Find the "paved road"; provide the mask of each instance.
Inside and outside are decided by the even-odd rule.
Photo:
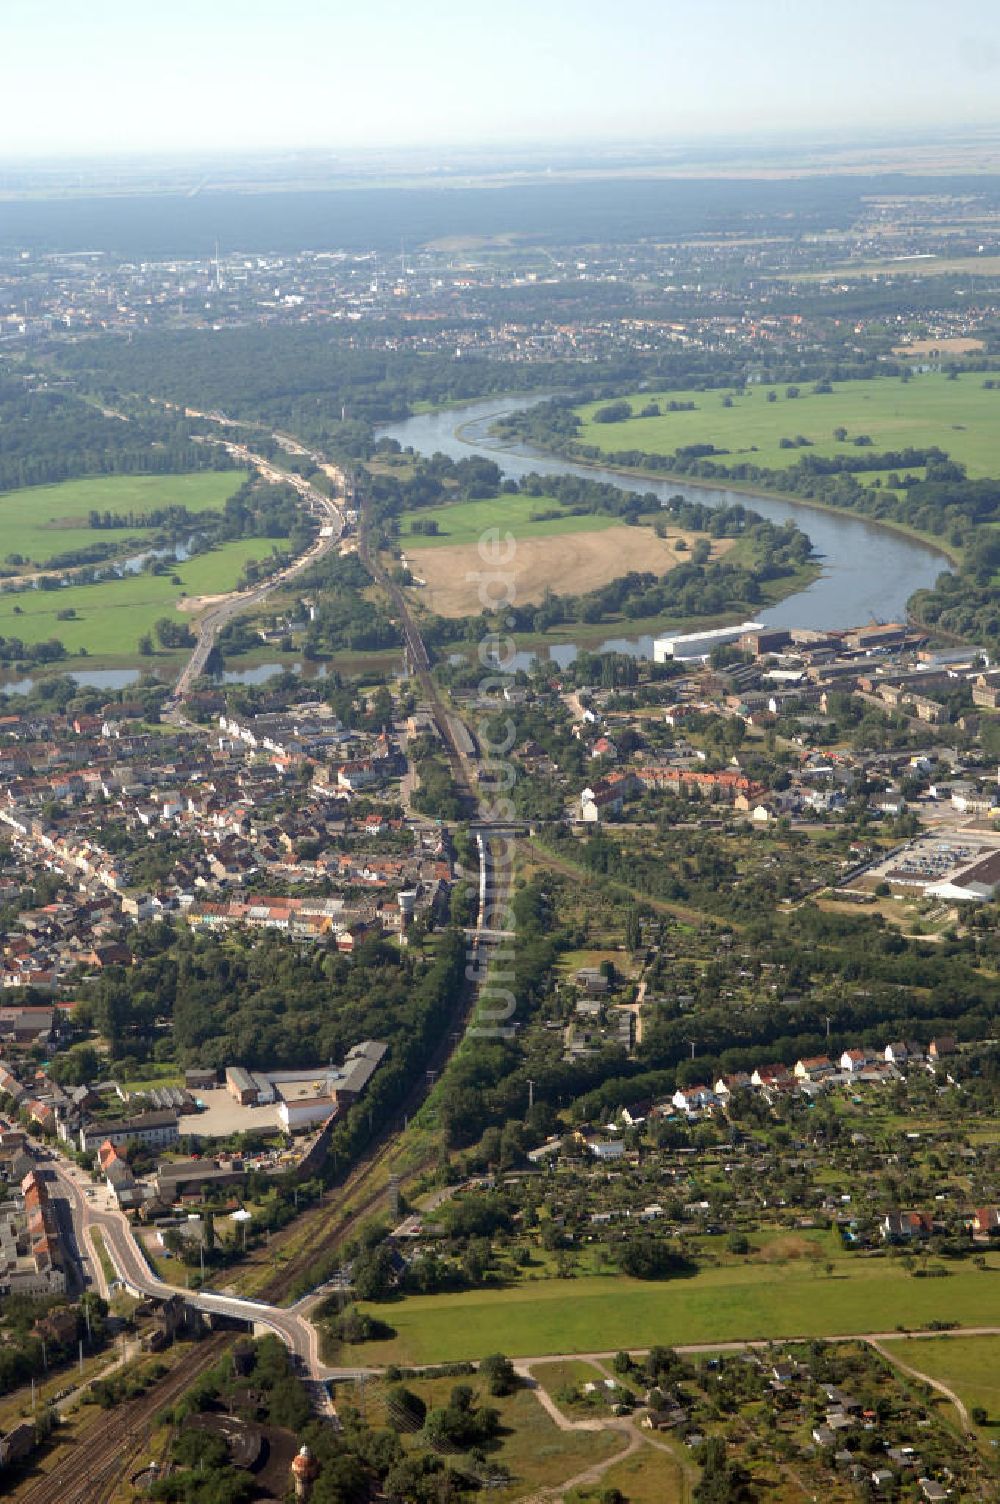
[[[834,1334],[784,1335],[771,1338],[738,1339],[690,1344],[670,1344],[676,1353],[691,1355],[751,1351],[765,1351],[773,1347],[803,1344],[816,1340],[837,1344],[862,1341],[876,1347],[884,1343],[898,1344],[913,1340],[930,1340],[957,1337],[1000,1336],[1000,1325],[983,1325],[972,1327],[957,1327],[946,1330],[922,1330],[871,1332],[849,1332]],[[598,1365],[611,1361],[620,1349],[585,1352],[576,1351],[512,1357],[511,1361],[519,1368],[527,1368],[548,1362],[585,1361]],[[644,1356],[649,1350],[629,1346],[628,1351],[634,1356]],[[895,1362],[891,1352],[883,1355]]]
[[[68,1205],[79,1251],[88,1262],[93,1278],[104,1296],[108,1293],[107,1280],[93,1234],[97,1230],[121,1280],[135,1294],[166,1298],[177,1293],[202,1312],[243,1320],[266,1328],[278,1335],[314,1379],[355,1377],[362,1370],[355,1368],[329,1368],[320,1361],[318,1329],[297,1307],[285,1308],[203,1289],[195,1291],[167,1283],[153,1273],[125,1215],[109,1204],[105,1191],[94,1187],[86,1171],[59,1161],[53,1167],[59,1191]]]
[[[136,1293],[164,1298],[177,1293],[200,1310],[254,1323],[277,1334],[314,1380],[354,1378],[373,1371],[362,1366],[334,1368],[320,1361],[318,1331],[306,1313],[316,1302],[317,1292],[312,1292],[288,1309],[208,1290],[192,1291],[168,1284],[154,1275],[125,1215],[109,1205],[104,1189],[95,1189],[86,1171],[57,1160],[53,1167],[59,1190],[68,1203],[80,1252],[87,1260],[99,1289],[107,1295],[107,1283],[92,1233],[99,1229],[109,1255],[124,1284]],[[1000,1325],[982,1325],[945,1331],[870,1331],[829,1335],[823,1339],[835,1343],[864,1341],[916,1378],[930,1384],[955,1404],[964,1428],[969,1428],[969,1417],[959,1397],[946,1386],[909,1366],[895,1351],[901,1342],[957,1337],[1000,1336]],[[551,1361],[585,1360],[600,1365],[614,1358],[615,1350],[568,1352],[519,1356],[512,1359],[521,1372]],[[677,1352],[690,1355],[768,1349],[774,1343],[764,1338],[676,1345]],[[789,1336],[773,1339],[783,1346],[810,1341],[810,1336]],[[886,1351],[883,1344],[894,1344],[894,1350]],[[635,1355],[646,1350],[630,1349]]]
[[[202,613],[195,626],[197,637],[196,645],[177,681],[172,699],[175,704],[180,701],[204,670],[219,633],[235,616],[258,604],[274,591],[339,546],[345,523],[343,510],[336,502],[311,486],[300,476],[286,472],[242,445],[226,444],[226,448],[237,458],[253,467],[270,482],[291,485],[298,493],[303,503],[321,522],[321,534],[301,556],[267,580],[249,590],[234,593],[215,603]],[[340,493],[346,499],[350,493],[350,485],[345,473],[330,466],[323,466],[336,479]]]

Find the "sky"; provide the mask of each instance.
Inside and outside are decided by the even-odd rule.
[[[1,0],[0,155],[9,159],[248,150],[688,140],[704,136],[915,130],[1000,124],[1000,5],[988,0],[566,0],[288,0]]]

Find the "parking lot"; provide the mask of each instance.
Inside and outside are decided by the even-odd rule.
[[[924,835],[916,838],[877,866],[870,869],[865,876],[865,885],[870,886],[886,880],[898,891],[910,890],[915,894],[922,894],[927,887],[953,879],[998,849],[998,841],[985,832],[977,832],[973,838],[967,830],[942,830],[932,836]]]
[[[242,1107],[223,1086],[209,1090],[199,1090],[193,1093],[197,1101],[204,1103],[207,1110],[193,1116],[183,1118],[179,1125],[180,1131],[193,1133],[207,1138],[224,1138],[236,1132],[248,1132],[256,1129],[273,1130],[278,1127],[277,1104],[255,1107]]]

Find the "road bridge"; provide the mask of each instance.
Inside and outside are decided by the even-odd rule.
[[[167,711],[175,710],[196,679],[203,674],[220,631],[237,615],[259,604],[271,593],[317,562],[339,544],[344,532],[345,520],[342,506],[312,486],[303,477],[287,472],[242,444],[225,442],[223,446],[232,457],[255,469],[271,484],[288,484],[297,492],[307,511],[321,522],[319,535],[304,553],[261,583],[249,589],[235,592],[209,607],[196,622],[196,644],[176,683]],[[345,501],[351,497],[351,482],[344,472],[328,466],[340,479],[336,482],[338,493]]]
[[[362,1369],[328,1367],[320,1359],[318,1330],[298,1304],[287,1308],[240,1296],[203,1288],[194,1290],[167,1283],[154,1273],[127,1217],[119,1210],[95,1202],[89,1176],[77,1167],[58,1161],[54,1171],[61,1198],[67,1203],[79,1255],[87,1258],[101,1292],[107,1295],[109,1284],[95,1233],[100,1235],[104,1251],[122,1285],[133,1295],[163,1300],[176,1295],[204,1314],[239,1321],[276,1334],[314,1380],[354,1377]]]

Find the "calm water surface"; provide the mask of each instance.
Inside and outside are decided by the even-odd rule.
[[[503,445],[488,431],[498,418],[537,404],[539,396],[494,398],[444,412],[417,415],[379,431],[426,456],[439,451],[457,460],[476,452],[496,460],[506,475],[518,479],[532,472],[548,475],[567,473],[607,482],[622,489],[667,498],[678,494],[712,507],[739,503],[780,525],[792,519],[809,535],[822,566],[822,573],[810,586],[754,617],[771,625],[820,629],[852,627],[874,619],[900,619],[905,613],[906,600],[918,589],[930,586],[948,564],[944,554],[862,518],[830,513],[801,502],[747,494],[736,489],[694,486],[672,479],[659,480],[577,465],[563,458],[550,456],[523,444]],[[649,656],[651,637],[609,640],[603,647]],[[552,646],[549,657],[563,664],[576,655],[574,643]]]

